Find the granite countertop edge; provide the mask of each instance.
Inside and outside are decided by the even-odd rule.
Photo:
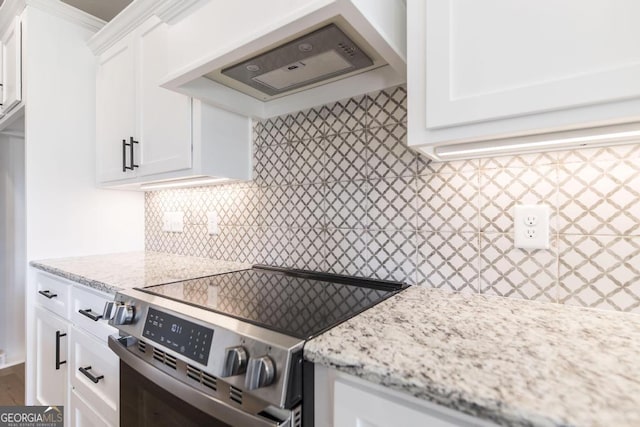
[[[105,283],[101,281],[91,279],[87,277],[47,265],[37,261],[30,262],[30,266],[65,279],[78,283],[105,293],[114,294],[119,291],[123,290],[123,288]]]

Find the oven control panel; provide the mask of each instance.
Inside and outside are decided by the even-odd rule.
[[[148,339],[171,349],[194,361],[206,366],[208,363],[212,340],[214,332],[213,330],[152,308],[149,308],[143,330],[143,336]]]

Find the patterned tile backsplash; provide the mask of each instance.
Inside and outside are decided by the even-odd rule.
[[[146,249],[156,251],[390,279],[455,291],[479,293],[640,313],[640,144],[625,146],[442,163],[434,163],[406,147],[406,89],[398,87],[254,124],[254,178],[253,182],[146,193]],[[552,207],[552,249],[531,251],[513,248],[513,206],[520,203],[546,204]],[[162,218],[165,211],[184,211],[185,228],[183,233],[162,232]],[[206,223],[208,211],[218,212],[220,233],[209,236]]]

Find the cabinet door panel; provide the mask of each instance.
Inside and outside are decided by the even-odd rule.
[[[16,17],[15,19],[2,37],[2,52],[3,82],[2,109],[5,113],[10,110],[22,100],[22,86],[21,82],[22,78],[21,62],[21,25],[20,18]]]
[[[71,427],[109,427],[118,425],[118,423],[114,424],[109,424],[99,416],[99,414],[79,397],[75,390],[70,393],[70,410],[66,412],[70,413],[70,423]]]
[[[150,18],[140,29],[136,39],[137,45],[138,86],[140,103],[138,128],[142,153],[139,175],[149,175],[186,169],[192,166],[191,132],[191,98],[158,86],[168,71],[167,36],[169,27],[157,18]]]
[[[128,143],[130,137],[135,137],[135,117],[136,111],[134,55],[130,36],[122,40],[101,56],[97,72],[96,101],[96,127],[97,155],[98,181],[105,182],[135,177],[136,171],[123,171],[123,163],[128,166],[132,163],[128,146],[124,153],[126,157],[123,162],[123,140]],[[137,163],[138,147],[134,145],[134,154]]]
[[[560,2],[549,0],[523,3],[506,0],[491,0],[480,2],[472,0],[427,0],[424,18],[426,23],[426,124],[431,129],[457,125],[640,97],[640,30],[634,17],[640,16],[640,2],[633,0],[568,0]]]
[[[65,405],[67,389],[67,361],[68,335],[59,338],[59,360],[64,363],[56,369],[56,333],[68,334],[68,323],[39,307],[35,307],[36,347],[36,398],[39,405],[54,406]]]

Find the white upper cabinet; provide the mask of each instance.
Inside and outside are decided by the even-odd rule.
[[[97,112],[96,125],[97,157],[97,182],[102,185],[121,188],[140,189],[142,184],[158,181],[207,177],[247,180],[251,178],[251,119],[203,105],[187,96],[161,87],[160,82],[166,76],[168,68],[168,43],[169,25],[155,16],[151,16],[125,36],[116,41],[99,56],[97,76]],[[108,24],[103,31],[110,31]]]
[[[139,107],[138,124],[141,155],[140,175],[150,175],[191,168],[191,99],[187,96],[159,87],[161,79],[165,77],[168,71],[167,58],[167,43],[168,25],[155,18],[151,18],[139,28],[136,39],[137,55]]]
[[[132,35],[120,41],[99,58],[97,73],[96,96],[97,100],[96,113],[97,171],[99,183],[135,177],[135,168],[131,168],[131,163],[136,159],[131,157],[130,140],[135,134],[136,102],[134,58]]]
[[[428,154],[438,157],[438,146],[464,142],[488,141],[518,136],[554,132],[637,121],[640,95],[640,27],[636,22],[640,12],[640,2],[633,0],[581,0],[518,2],[507,0],[408,0],[408,38],[409,144],[422,149]]]
[[[2,113],[6,114],[22,100],[22,49],[21,24],[20,17],[16,17],[2,35],[0,42],[2,49]]]
[[[97,115],[96,120],[98,163],[98,182],[106,182],[185,169],[191,167],[191,100],[186,96],[171,92],[158,86],[158,79],[166,74],[166,25],[153,16],[131,34],[120,40],[100,57],[97,75]]]

